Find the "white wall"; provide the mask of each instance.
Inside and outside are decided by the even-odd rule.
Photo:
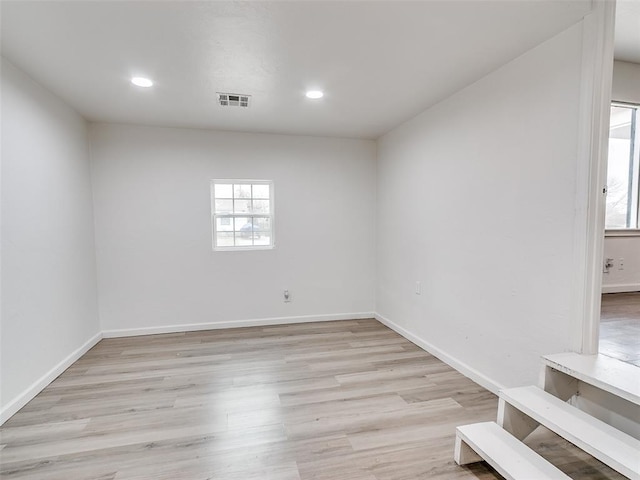
[[[374,141],[217,132],[212,131],[98,124],[91,127],[100,315],[103,328],[108,335],[249,324],[261,320],[269,323],[369,315],[373,311],[375,288],[375,145]],[[276,248],[268,251],[212,252],[209,181],[214,178],[263,179],[274,180]],[[283,302],[283,289],[289,288],[293,301],[287,305]]]
[[[0,394],[1,404],[0,423],[18,409],[66,367],[71,357],[96,341],[99,330],[95,268],[92,202],[87,127],[84,120],[61,101],[6,61],[2,60],[1,84],[2,104],[1,146],[2,214],[2,298],[1,313]]]
[[[603,293],[640,291],[640,232],[635,236],[605,236],[604,249],[604,258],[614,258],[614,265],[609,271],[603,275]],[[640,104],[640,65],[626,62],[615,61],[613,75],[612,100]],[[620,268],[622,262],[623,269]]]
[[[613,258],[613,265],[608,272],[603,274],[603,293],[631,292],[640,291],[640,237],[636,236],[605,236],[604,259]]]
[[[571,349],[574,264],[576,184],[582,40],[582,28],[579,24],[542,44],[379,139],[378,162],[378,252],[377,311],[383,321],[401,331],[490,388],[536,383],[541,355]],[[422,282],[422,295],[414,294],[416,280]]]
[[[617,101],[621,101],[640,104],[640,65],[633,63],[619,61],[615,61],[614,64],[612,90],[612,100]]]

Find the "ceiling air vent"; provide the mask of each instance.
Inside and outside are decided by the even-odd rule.
[[[226,107],[248,107],[250,100],[251,96],[242,94],[221,93],[217,93],[218,97],[218,101],[221,106]]]

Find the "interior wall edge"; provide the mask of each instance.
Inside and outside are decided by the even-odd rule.
[[[609,122],[612,86],[614,49],[615,2],[596,2],[591,13],[585,16],[583,21],[582,56],[579,109],[575,207],[574,228],[574,285],[571,320],[572,340],[572,350],[584,354],[596,354],[598,350],[598,338],[601,304],[601,294],[603,278],[603,259],[606,199],[601,190],[606,181]]]
[[[0,426],[3,424],[23,407],[75,362],[79,359],[103,338],[102,332],[98,332],[81,346],[70,354],[30,386],[7,404],[0,412]]]
[[[393,321],[375,312],[375,319],[435,357],[453,368],[457,371],[489,391],[497,395],[499,391],[506,388],[506,386],[487,376],[464,362],[449,354],[422,338],[410,332]]]
[[[374,318],[374,312],[358,312],[354,313],[345,313],[278,317],[215,322],[192,324],[172,325],[126,329],[120,329],[104,330],[102,334],[104,338],[114,338],[160,334],[222,329],[277,325],[284,325],[301,323],[354,320]]]

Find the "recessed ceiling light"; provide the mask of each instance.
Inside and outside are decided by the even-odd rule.
[[[131,83],[137,86],[142,87],[149,87],[153,86],[153,82],[149,79],[144,77],[134,77],[131,79]]]
[[[306,97],[312,99],[318,99],[323,97],[323,92],[318,90],[311,90],[306,92]]]

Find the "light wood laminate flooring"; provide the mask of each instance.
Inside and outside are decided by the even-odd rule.
[[[603,354],[640,367],[640,292],[627,293],[605,294],[602,297],[599,352]]]
[[[129,479],[216,480],[339,480],[492,479],[501,478],[483,463],[461,468],[452,461],[456,425],[496,419],[497,397],[374,320],[348,321],[218,330],[102,340],[0,428],[0,475],[2,479],[120,480]],[[544,429],[537,429],[527,443],[576,479],[620,478],[614,472]]]

